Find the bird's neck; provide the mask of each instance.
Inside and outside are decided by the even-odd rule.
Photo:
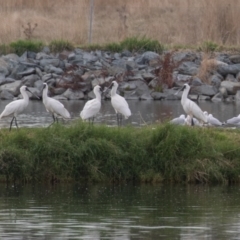
[[[100,101],[101,101],[101,96],[99,92],[96,92],[95,95],[97,100]]]
[[[113,87],[111,90],[111,96],[112,96],[116,95],[116,91],[117,89]]]
[[[185,90],[184,89],[182,96],[183,101],[185,99],[187,99],[189,91],[189,89]]]
[[[28,101],[29,99],[29,97],[27,93],[22,91],[21,93],[23,98],[23,99]]]
[[[43,99],[46,99],[48,97],[47,94],[47,89],[44,89],[42,95]]]

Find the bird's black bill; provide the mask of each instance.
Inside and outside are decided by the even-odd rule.
[[[36,97],[38,99],[40,99],[40,97],[35,94],[27,88],[26,87],[26,91],[30,92],[30,93]]]

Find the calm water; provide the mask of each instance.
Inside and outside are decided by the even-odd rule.
[[[140,126],[146,124],[148,124],[165,121],[179,116],[180,114],[184,113],[181,105],[180,101],[135,101],[131,100],[133,101],[128,101],[130,108],[132,112],[132,116],[127,120],[126,119],[125,124],[130,124],[136,126]],[[30,101],[28,106],[24,113],[18,116],[19,127],[41,127],[49,125],[52,121],[51,115],[46,111],[44,106],[41,101]],[[203,111],[207,111],[211,113],[221,121],[225,121],[230,118],[231,118],[240,114],[240,104],[234,103],[214,103],[207,101],[203,101],[199,103],[199,105]],[[101,111],[98,115],[95,121],[98,123],[102,123],[110,125],[116,125],[116,117],[110,101],[102,101],[102,106]],[[80,111],[81,111],[86,101],[61,101],[69,111],[74,119],[79,118]],[[10,122],[12,118],[5,118],[0,121],[0,128],[5,127],[9,127]],[[0,101],[0,112],[2,112],[5,106],[10,101]]]
[[[103,239],[135,240],[142,239],[173,239],[196,240],[228,239],[229,240],[240,239],[240,186],[213,186],[191,185],[184,186],[180,185],[114,185],[92,185],[88,186],[70,185],[42,186],[7,187],[0,184],[0,239],[36,239],[47,240],[90,239],[94,240]]]

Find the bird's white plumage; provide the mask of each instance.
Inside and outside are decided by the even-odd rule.
[[[66,109],[62,103],[55,99],[50,97],[48,97],[48,86],[45,82],[44,84],[44,87],[42,95],[43,101],[43,103],[47,111],[51,113],[54,117],[59,117],[59,116],[65,119],[67,119],[71,118],[70,114],[67,109]]]
[[[3,111],[0,116],[0,119],[5,118],[3,117],[13,116],[12,120],[10,124],[10,131],[11,129],[14,118],[15,120],[16,127],[18,127],[16,118],[19,114],[23,112],[28,105],[29,101],[29,97],[26,91],[32,92],[25,86],[22,86],[20,89],[20,91],[22,95],[23,99],[21,99],[13,101],[6,105]]]
[[[193,118],[193,116],[199,120],[199,122],[203,123],[207,123],[207,118],[206,116],[198,105],[194,102],[188,98],[188,94],[190,89],[190,86],[188,84],[184,84],[184,90],[181,99],[181,103],[184,110],[186,114]]]
[[[23,99],[21,99],[13,101],[6,105],[4,111],[1,113],[0,118],[0,119],[5,117],[12,116],[17,117],[20,113],[24,111],[24,110],[28,105],[29,101],[29,97],[26,91],[27,87],[26,86],[22,86],[20,89],[20,91],[23,97]]]
[[[183,114],[178,117],[171,120],[170,123],[177,125],[185,125],[185,115]]]
[[[204,113],[207,117],[208,124],[211,126],[221,126],[224,124],[217,119],[218,118],[213,117],[213,115],[212,114],[208,114],[207,110],[206,112],[205,110]]]
[[[124,97],[123,97],[118,94],[117,93],[118,83],[115,81],[112,82],[113,85],[111,91],[111,103],[114,109],[117,114],[119,113],[122,114],[125,118],[126,119],[131,116],[131,112],[127,102]]]
[[[240,123],[240,113],[238,116],[231,118],[226,121],[227,124],[235,125],[239,125]]]
[[[93,90],[93,91],[95,95],[97,97],[93,99],[86,102],[83,109],[80,114],[80,117],[84,120],[92,118],[100,111],[101,105],[101,96],[100,92],[101,88],[99,85],[96,85]]]

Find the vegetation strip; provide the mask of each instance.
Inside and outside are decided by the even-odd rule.
[[[56,124],[50,128],[21,129],[10,132],[6,129],[2,129],[0,133],[0,172],[2,181],[16,182],[68,182],[72,181],[91,182],[112,182],[127,181],[150,182],[215,182],[220,183],[239,182],[240,166],[239,158],[240,154],[240,131],[229,129],[193,128],[168,124],[154,125],[141,128],[127,127],[118,128],[101,125],[90,125],[78,121],[70,126]]]

